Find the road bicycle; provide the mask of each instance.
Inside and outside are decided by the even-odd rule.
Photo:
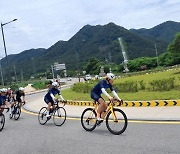
[[[4,127],[5,123],[5,117],[3,113],[3,111],[1,111],[0,114],[0,131],[2,131]],[[1,110],[7,109],[7,113],[9,110],[9,108],[0,107]]]
[[[57,126],[60,126],[64,124],[66,120],[66,109],[65,111],[64,107],[66,103],[65,101],[61,102],[63,103],[63,106],[61,107],[59,106],[59,102],[55,102],[54,106],[55,104],[55,106],[53,109],[51,106],[49,113],[52,116],[48,117],[46,117],[47,113],[47,107],[42,107],[39,112],[38,116],[38,120],[41,125],[45,125],[47,122],[48,121],[52,118],[51,117],[53,117],[54,124]]]
[[[118,108],[114,108],[115,104],[116,103],[119,101],[115,100],[113,101],[109,101],[107,109],[102,113],[101,114],[101,118],[106,121],[106,125],[108,129],[112,134],[117,135],[121,134],[126,130],[128,122],[126,114],[120,109]],[[87,108],[82,112],[81,119],[81,123],[83,128],[87,131],[92,131],[96,128],[97,124],[97,114],[98,104],[97,102],[93,102],[95,103],[95,107],[93,108]],[[123,103],[119,102],[120,105]]]
[[[12,108],[12,113],[10,115],[10,119],[12,119],[14,117],[15,120],[18,120],[21,114],[21,112],[20,103],[16,101],[13,107]]]

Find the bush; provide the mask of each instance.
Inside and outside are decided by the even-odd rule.
[[[168,91],[174,88],[176,86],[174,84],[175,78],[168,78],[170,79],[155,80],[154,80],[151,82],[149,82],[150,86],[150,90],[155,91]]]
[[[137,92],[138,90],[138,86],[137,81],[126,81],[123,83],[119,83],[115,85],[116,90],[119,92]]]
[[[77,83],[73,85],[72,90],[76,92],[83,93],[90,93],[90,92],[94,86],[94,84],[86,82],[84,83]]]

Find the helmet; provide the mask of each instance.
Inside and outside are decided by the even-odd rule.
[[[52,85],[52,87],[58,87],[60,85],[56,82],[53,82]]]
[[[107,79],[114,80],[115,79],[115,75],[112,73],[107,73],[106,77]]]
[[[24,91],[24,89],[25,88],[21,87],[20,86],[19,91]]]
[[[0,91],[3,92],[7,92],[7,89],[6,88],[2,88]]]

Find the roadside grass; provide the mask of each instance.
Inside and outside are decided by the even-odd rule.
[[[159,100],[175,100],[180,99],[180,91],[178,90],[170,90],[172,91],[155,92],[140,91],[135,93],[118,93],[119,97],[124,100],[127,101],[137,101],[141,100],[142,101]],[[65,89],[67,90],[62,90],[62,92],[61,92],[63,96],[66,100],[71,100],[88,101],[92,101],[92,100],[89,93],[78,93],[71,90],[73,89]],[[106,99],[106,96],[102,95],[102,97]]]
[[[136,75],[129,77],[122,77],[118,79],[115,80],[114,84],[121,83],[131,80],[132,81],[139,81],[143,80],[146,85],[146,87],[150,87],[150,85],[148,83],[154,80],[158,80],[171,78],[175,78],[174,83],[175,81],[175,88],[172,89],[168,91],[155,91],[141,90],[137,92],[128,92],[124,93],[118,92],[118,96],[119,95],[121,99],[128,101],[133,101],[140,100],[144,101],[153,100],[173,100],[180,99],[180,70],[179,68],[175,70],[167,70],[162,72],[143,74],[145,75]],[[84,93],[76,92],[71,89],[67,89],[62,91],[62,94],[65,99],[70,100],[89,101],[93,100],[90,97],[90,93]],[[106,99],[106,96],[101,95],[104,96],[102,97]]]

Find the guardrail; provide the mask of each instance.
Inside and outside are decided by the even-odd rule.
[[[121,105],[123,107],[149,107],[164,106],[180,106],[180,100],[155,100],[153,101],[124,101],[123,105]],[[78,101],[68,100],[67,103],[69,105],[85,106],[94,106],[95,104],[94,102],[90,101]],[[120,106],[120,105],[120,103],[116,103],[115,106]]]

